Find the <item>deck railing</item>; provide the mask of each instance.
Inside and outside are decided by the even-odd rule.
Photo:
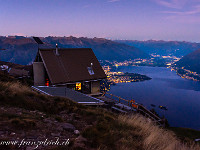
[[[115,102],[123,104],[131,107],[137,110],[138,113],[142,114],[147,117],[148,117],[152,120],[156,122],[160,125],[162,125],[163,120],[161,118],[150,111],[142,105],[135,102],[135,100],[127,100],[125,99],[110,93],[108,93],[104,94],[106,97],[109,97],[105,94],[109,95],[110,95],[112,100],[116,101]]]
[[[139,104],[136,103],[135,100],[131,99],[133,100],[127,100],[123,98],[119,97],[121,96],[116,96],[116,95],[109,93],[105,93],[111,96],[111,99],[115,101],[116,102],[127,105],[128,106],[132,107],[136,109],[138,109]],[[117,99],[114,99],[115,98]]]

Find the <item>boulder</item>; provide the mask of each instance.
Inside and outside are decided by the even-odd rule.
[[[69,123],[64,123],[61,125],[64,130],[70,131],[74,131],[75,129],[74,125],[73,125]]]
[[[74,134],[77,135],[81,134],[80,133],[80,131],[78,130],[74,130]]]

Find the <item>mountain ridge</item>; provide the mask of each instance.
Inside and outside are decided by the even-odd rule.
[[[184,68],[194,72],[198,72],[196,73],[200,74],[200,49],[199,49],[195,51],[191,53],[190,53],[182,58],[176,63],[176,67],[180,67],[178,68],[184,67]]]
[[[145,52],[149,54],[151,54],[155,53],[159,55],[171,55],[175,56],[180,57],[184,56],[200,48],[200,43],[181,41],[173,41],[155,40],[140,41],[136,40],[115,40],[115,41],[120,43],[124,43],[128,45],[137,47]]]
[[[40,46],[40,48],[55,48],[56,42],[60,48],[92,48],[96,56],[99,60],[122,61],[129,59],[142,58],[147,58],[150,56],[149,55],[139,49],[132,46],[129,46],[125,44],[117,43],[117,42],[101,38],[90,38],[82,37],[78,38],[70,36],[71,37],[54,37],[51,36],[47,37],[41,37],[41,39],[45,44]],[[2,51],[0,55],[2,61],[6,61],[24,65],[29,64],[33,62],[37,52],[37,43],[30,37],[21,37],[15,36],[13,37],[1,37],[0,40],[0,49],[7,49],[6,51]]]

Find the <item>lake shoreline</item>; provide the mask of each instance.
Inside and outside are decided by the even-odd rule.
[[[147,80],[143,82],[121,83],[115,86],[111,86],[110,92],[117,95],[127,99],[135,99],[139,103],[143,104],[145,106],[149,109],[151,109],[151,104],[157,105],[156,110],[161,116],[165,113],[157,107],[160,105],[165,106],[169,109],[166,113],[166,117],[169,121],[169,124],[174,127],[180,127],[189,128],[193,129],[200,130],[200,122],[196,118],[200,118],[200,112],[198,108],[200,107],[200,83],[194,81],[183,79],[177,75],[175,71],[171,71],[170,68],[160,67],[138,66],[140,67],[134,66],[118,66],[118,71],[134,73],[144,74],[152,78],[151,80]]]

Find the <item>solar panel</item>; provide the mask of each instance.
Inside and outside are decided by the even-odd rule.
[[[34,40],[39,44],[43,44],[43,43],[39,37],[33,37]]]

